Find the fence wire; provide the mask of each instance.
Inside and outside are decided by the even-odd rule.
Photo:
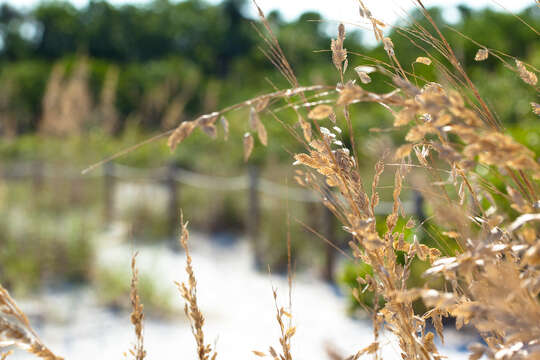
[[[32,162],[23,162],[0,167],[0,174],[5,178],[14,178],[18,179],[25,178],[65,179],[72,180],[79,179],[100,178],[108,176],[124,181],[138,181],[163,182],[173,180],[177,183],[196,188],[215,191],[244,191],[255,185],[257,191],[267,196],[286,200],[309,203],[315,203],[322,202],[319,194],[314,191],[294,186],[288,186],[260,177],[251,185],[249,175],[230,176],[232,177],[206,175],[182,168],[173,167],[137,168],[115,163],[105,164],[101,171],[95,171],[82,175],[81,170],[73,167],[58,166]],[[378,214],[387,214],[392,211],[393,202],[380,202],[376,209]],[[405,201],[401,203],[407,213],[415,210],[413,201]]]

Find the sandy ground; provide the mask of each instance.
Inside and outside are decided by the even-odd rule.
[[[250,250],[246,242],[240,241],[228,246],[219,246],[201,234],[192,234],[190,242],[199,289],[198,293],[200,305],[206,317],[205,334],[210,343],[216,344],[219,359],[256,359],[251,350],[266,351],[270,345],[278,348],[279,329],[275,319],[275,306],[272,295],[272,286],[278,289],[280,307],[288,304],[288,280],[279,276],[258,273],[253,270]],[[39,298],[22,301],[20,306],[29,313],[38,333],[53,350],[67,359],[121,359],[133,343],[134,337],[128,313],[105,308],[99,305],[91,288],[79,288],[45,292]],[[345,314],[346,301],[334,288],[307,274],[298,274],[293,284],[293,324],[297,329],[292,345],[294,359],[328,359],[324,347],[331,345],[347,356],[370,344],[373,339],[369,321],[353,320]],[[147,359],[196,359],[195,347],[188,323],[182,314],[172,319],[147,318],[145,322],[145,344],[148,354]],[[183,253],[176,253],[163,246],[137,247],[140,273],[153,278],[163,296],[169,297],[172,304],[179,309],[184,306],[172,281],[185,279]],[[128,274],[133,247],[107,238],[102,241],[98,258],[99,266],[115,268]],[[465,344],[473,340],[449,330],[443,353],[451,359],[465,359],[468,355],[463,351]],[[384,359],[401,359],[397,345],[389,335],[383,335],[381,339],[384,347],[382,354]],[[18,350],[11,359],[25,359],[29,357]]]

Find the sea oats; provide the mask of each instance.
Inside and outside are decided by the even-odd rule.
[[[228,141],[229,131],[229,123],[226,117],[222,115],[220,118],[220,123],[223,129],[224,133],[224,140]]]
[[[197,121],[184,121],[178,126],[168,139],[168,146],[173,152],[179,144],[187,137],[188,137],[197,126]]]
[[[415,61],[416,63],[420,63],[426,65],[431,65],[432,61],[432,60],[426,57],[418,57]]]
[[[336,68],[340,73],[344,73],[346,69],[347,65],[347,49],[343,48],[345,37],[345,28],[343,24],[340,24],[338,28],[338,35],[337,39],[332,39],[331,42],[332,60]]]
[[[260,121],[260,119],[257,111],[252,107],[250,110],[249,120],[248,124],[251,131],[257,131]]]
[[[333,108],[331,106],[327,105],[319,105],[313,109],[309,112],[308,116],[310,119],[321,120],[328,118],[333,112]]]
[[[478,50],[475,56],[475,61],[483,61],[487,59],[489,55],[489,51],[487,49],[483,48],[482,48]]]
[[[247,162],[253,150],[254,144],[254,140],[252,135],[248,132],[244,134],[243,139],[244,159]]]
[[[205,343],[203,327],[205,322],[205,319],[199,307],[197,296],[197,283],[192,265],[192,260],[188,244],[189,236],[188,223],[184,222],[183,215],[181,215],[181,235],[179,240],[181,245],[185,252],[186,260],[186,266],[185,270],[188,276],[187,282],[177,283],[176,284],[181,294],[185,301],[184,311],[190,323],[193,336],[194,336],[197,346],[197,354],[199,360],[215,360],[217,356],[217,352],[212,349],[211,345]]]
[[[298,117],[298,121],[302,130],[305,141],[310,142],[311,142],[312,138],[312,130],[311,125],[309,122],[305,121],[303,117],[300,114]]]
[[[525,65],[520,61],[516,59],[515,61],[518,69],[519,74],[522,80],[528,84],[531,85],[535,86],[536,85],[538,80],[536,74],[528,70],[527,69]]]
[[[131,322],[134,326],[136,338],[136,342],[133,348],[129,350],[130,354],[134,357],[135,360],[143,360],[146,356],[146,351],[144,348],[143,325],[144,315],[142,302],[141,304],[138,289],[138,271],[136,265],[136,258],[139,253],[135,253],[132,258],[131,266],[132,272],[132,277],[130,291],[130,299],[132,308],[132,312],[130,318]]]
[[[0,347],[9,346],[14,345],[45,360],[62,360],[62,358],[55,355],[39,338],[31,327],[27,318],[23,312],[18,307],[7,291],[0,284]]]
[[[217,129],[215,125],[214,124],[210,124],[208,125],[204,125],[200,126],[201,130],[207,135],[213,139],[216,139],[217,137]]]
[[[376,72],[376,68],[372,66],[361,65],[356,67],[355,66],[355,70],[358,74],[358,72],[362,72],[368,74],[370,74]]]
[[[266,129],[263,123],[259,120],[258,124],[257,125],[257,131],[258,137],[262,145],[267,146],[268,142],[268,137]]]
[[[357,71],[357,73],[362,83],[365,84],[371,83],[371,77],[365,72],[361,71]]]
[[[255,110],[258,112],[260,112],[266,109],[269,103],[271,98],[269,95],[258,100],[255,104]]]
[[[393,57],[395,54],[394,49],[394,45],[391,39],[392,38],[386,37],[383,39],[384,50],[387,52],[388,56]]]

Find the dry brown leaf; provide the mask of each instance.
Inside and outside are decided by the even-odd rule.
[[[248,160],[253,150],[254,144],[254,140],[252,136],[248,131],[244,135],[243,139],[244,157],[244,162]]]
[[[317,106],[309,112],[308,117],[308,118],[316,120],[320,120],[328,118],[333,112],[333,108],[328,105],[322,104]]]

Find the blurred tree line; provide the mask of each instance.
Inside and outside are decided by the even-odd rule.
[[[246,0],[225,0],[217,5],[210,5],[202,0],[189,0],[178,2],[155,0],[143,6],[126,5],[114,6],[102,0],[91,0],[87,6],[78,9],[66,1],[46,1],[31,10],[23,11],[5,4],[0,6],[0,101],[1,133],[17,134],[37,132],[48,113],[65,113],[71,117],[85,109],[81,115],[91,118],[86,125],[100,122],[105,112],[115,120],[107,126],[117,135],[131,120],[149,130],[172,127],[184,118],[272,90],[270,83],[282,88],[288,86],[258,48],[263,42],[253,27],[261,24],[244,16],[245,7],[252,5]],[[294,21],[286,22],[277,11],[267,16],[302,84],[335,82],[337,78],[331,64],[329,52],[313,52],[322,49],[329,50],[330,39],[335,30],[317,13],[305,13]],[[536,34],[511,14],[487,9],[475,11],[464,5],[459,7],[460,20],[451,27],[480,43],[536,64],[540,63],[540,51]],[[482,64],[475,63],[474,56],[479,47],[455,32],[445,28],[441,9],[431,9],[433,17],[443,28],[463,63],[486,95],[503,95],[510,88],[524,100],[516,106],[502,96],[495,109],[506,124],[535,120],[529,110],[527,91],[516,75],[508,71],[492,56]],[[404,64],[411,64],[416,57],[425,55],[406,38],[397,27],[390,31],[398,56]],[[359,31],[348,35],[346,45],[351,51],[379,59],[387,59],[382,47],[364,46]],[[540,28],[540,9],[533,5],[518,15],[534,28]],[[82,106],[79,100],[61,111],[50,105],[59,99],[82,97],[88,98]],[[429,79],[435,78],[434,69],[418,66],[413,70]],[[361,57],[350,55],[350,68],[367,63]],[[373,109],[373,119],[360,126],[366,127],[378,123],[377,116],[382,111]],[[411,16],[426,28],[430,27],[420,13]],[[374,91],[383,89],[384,81],[375,81],[370,85]],[[70,88],[71,95],[57,89]],[[349,70],[349,77],[355,78],[354,71]],[[56,99],[50,94],[56,89]],[[76,84],[77,80],[87,85]]]
[[[272,65],[257,48],[261,41],[252,24],[241,12],[247,0],[227,0],[215,7],[199,0],[190,0],[176,3],[166,0],[156,0],[144,6],[127,5],[116,7],[104,1],[91,1],[86,7],[79,9],[67,2],[45,2],[26,13],[4,3],[0,8],[0,81],[8,85],[2,103],[18,112],[16,132],[31,132],[37,130],[47,83],[55,63],[61,60],[67,69],[75,68],[79,56],[89,58],[87,78],[92,99],[98,99],[110,67],[117,67],[119,71],[115,104],[122,120],[137,112],[145,113],[143,124],[153,128],[159,127],[159,118],[166,110],[148,102],[168,102],[183,93],[186,111],[192,115],[217,102],[207,97],[217,97],[219,102],[238,100],[263,87],[264,76],[275,77]],[[293,23],[285,23],[277,12],[269,16],[272,23],[284,33],[284,47],[293,49],[291,61],[306,64],[308,69],[327,60],[311,56],[312,49],[328,48],[329,38],[321,29],[321,23],[306,20],[321,20],[318,14],[305,14]],[[294,33],[302,33],[302,41],[295,41]]]

